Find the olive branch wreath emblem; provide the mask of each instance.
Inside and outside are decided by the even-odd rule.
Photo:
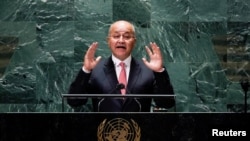
[[[104,119],[99,125],[97,131],[97,135],[98,141],[110,141],[110,140],[105,139],[104,134],[104,129],[106,128],[107,124],[107,119]],[[132,121],[130,122],[133,128],[132,130],[134,131],[134,138],[129,140],[130,141],[140,141],[141,134],[141,130],[137,123],[132,119],[129,119]],[[116,118],[112,120],[115,121],[120,121],[122,120],[128,122],[127,120],[119,118]],[[116,141],[117,140],[112,140],[112,141]]]

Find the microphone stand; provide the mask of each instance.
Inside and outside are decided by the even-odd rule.
[[[247,101],[247,95],[248,89],[250,86],[249,81],[248,80],[244,80],[240,82],[242,88],[245,94],[244,101],[245,105],[244,103],[245,107],[244,105],[244,112],[247,113],[247,106],[248,108]]]

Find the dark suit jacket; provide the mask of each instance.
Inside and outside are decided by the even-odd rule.
[[[86,73],[80,70],[76,78],[70,86],[69,94],[121,94],[120,90],[116,88],[118,81],[115,70],[115,66],[110,56],[108,59],[102,59],[92,71],[90,74]],[[157,94],[174,95],[173,87],[170,82],[168,74],[166,70],[162,72],[154,72],[145,66],[145,64],[141,61],[136,60],[132,57],[129,77],[127,85],[127,94]],[[93,98],[92,101],[94,111],[105,112],[149,112],[151,106],[152,98],[128,98],[124,99],[120,98]],[[156,105],[160,107],[169,108],[175,105],[175,101],[174,97],[169,97],[165,98],[153,98]],[[68,104],[74,107],[82,105],[86,103],[88,99],[71,98],[67,99]]]

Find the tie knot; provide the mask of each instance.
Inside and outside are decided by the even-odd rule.
[[[124,62],[120,62],[120,66],[123,68],[125,68],[125,63]]]

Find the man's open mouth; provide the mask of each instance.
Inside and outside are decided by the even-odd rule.
[[[115,48],[119,48],[126,49],[126,47],[124,46],[118,46]]]

